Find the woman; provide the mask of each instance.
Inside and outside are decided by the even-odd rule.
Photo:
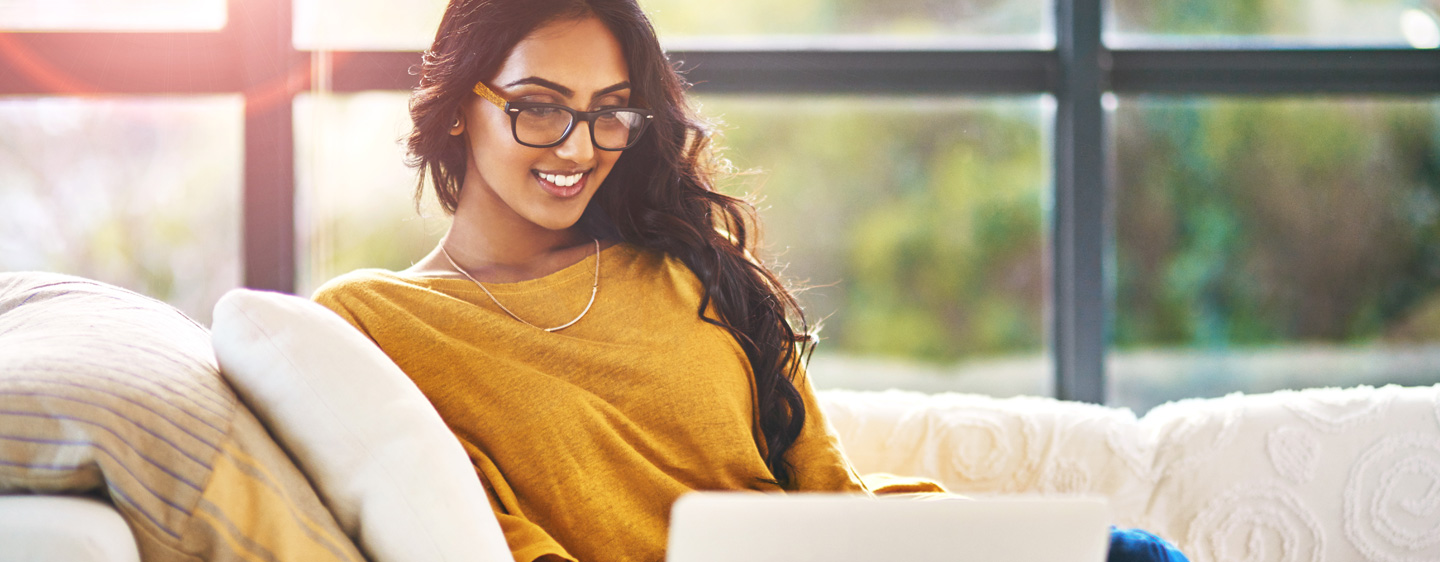
[[[633,0],[452,0],[421,70],[421,83],[410,100],[414,127],[408,143],[412,161],[454,221],[436,249],[404,272],[361,270],[335,279],[316,292],[316,300],[336,311],[378,343],[430,398],[470,455],[517,560],[663,560],[670,505],[690,490],[808,490],[868,493],[821,417],[799,359],[810,344],[799,308],[772,272],[750,258],[750,206],[714,191],[711,177],[718,164],[708,149],[708,132],[688,110],[681,80],[664,56],[649,22]]]

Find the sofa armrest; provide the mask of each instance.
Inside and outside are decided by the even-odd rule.
[[[140,557],[135,539],[123,517],[107,502],[90,497],[51,495],[0,495],[0,562],[139,562]]]

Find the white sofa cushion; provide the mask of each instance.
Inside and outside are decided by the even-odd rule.
[[[216,305],[212,330],[215,352],[223,374],[306,472],[341,526],[375,562],[508,561],[512,558],[482,485],[458,441],[410,379],[369,339],[330,310],[300,297],[239,289],[226,294]]]

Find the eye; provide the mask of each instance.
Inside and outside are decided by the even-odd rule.
[[[522,111],[529,116],[539,118],[547,118],[556,116],[558,114],[562,113],[558,108],[542,106],[540,107],[534,107],[526,108]]]
[[[616,108],[623,108],[628,106],[628,100],[624,95],[610,94],[600,98],[593,105],[597,107],[591,111]]]

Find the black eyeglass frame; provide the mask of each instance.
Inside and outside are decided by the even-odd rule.
[[[542,102],[513,102],[505,100],[483,83],[479,81],[473,89],[475,93],[500,108],[510,117],[512,125],[512,136],[516,142],[524,146],[535,148],[550,148],[564,143],[573,132],[578,121],[588,122],[592,145],[599,150],[618,152],[633,147],[643,135],[649,123],[654,117],[653,113],[645,109],[629,107],[608,108],[589,112],[579,111],[564,105]],[[569,125],[557,140],[551,143],[539,144],[528,143],[520,139],[518,133],[518,117],[524,110],[533,108],[548,108],[555,109],[568,113],[571,117]],[[630,142],[619,148],[608,148],[599,145],[595,135],[595,119],[608,114],[612,114],[621,111],[635,112],[642,115],[645,119],[640,121],[639,128]]]

